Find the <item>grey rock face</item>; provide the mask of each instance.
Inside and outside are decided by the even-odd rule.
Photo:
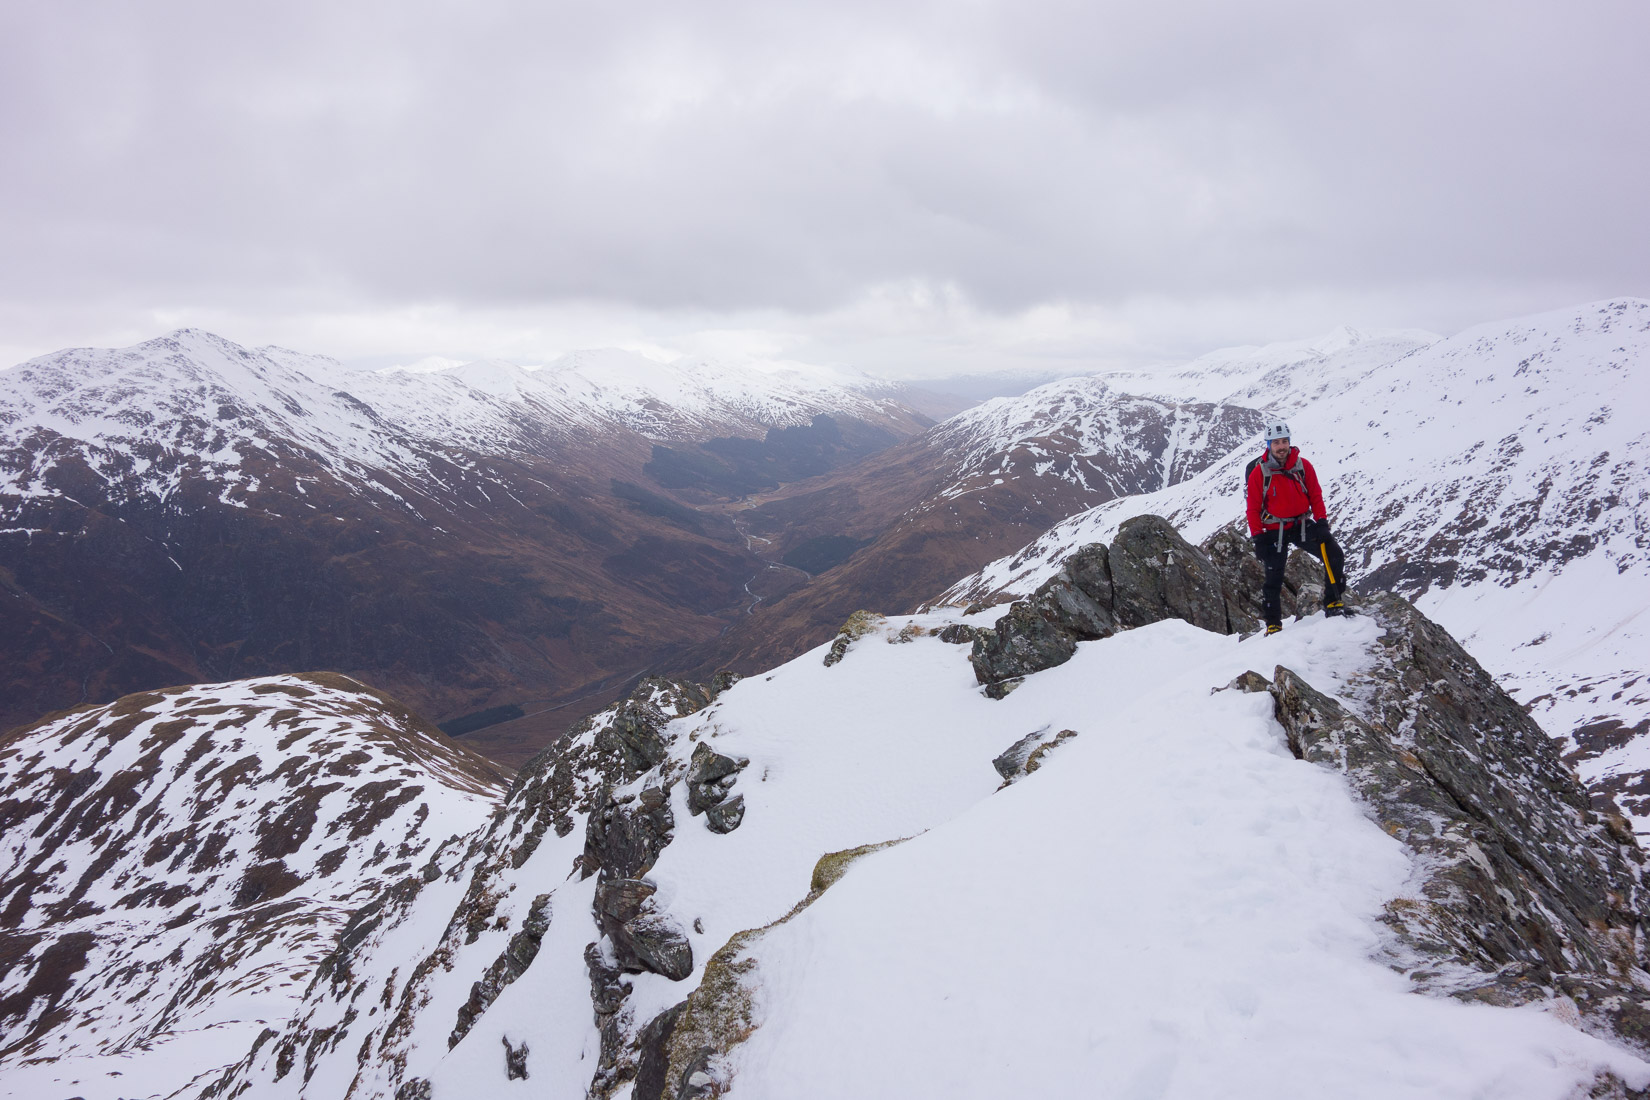
[[[1015,678],[1064,663],[1073,655],[1079,642],[1107,637],[1121,629],[1136,627],[1176,617],[1220,633],[1232,632],[1228,614],[1228,598],[1220,574],[1202,551],[1186,542],[1167,521],[1155,516],[1138,516],[1124,523],[1110,548],[1092,543],[1069,555],[1059,572],[1028,598],[1014,603],[992,632],[977,632],[970,658],[978,680],[994,698],[1004,695]]]
[[[604,961],[597,942],[586,945],[584,955],[592,989],[592,1003],[598,1018],[618,1013],[632,986],[622,980],[622,971]]]
[[[690,814],[697,815],[725,798],[732,779],[746,762],[717,753],[706,742],[699,742],[692,752],[686,777],[687,801]]]
[[[1077,735],[1075,731],[1067,729],[1053,734],[1046,728],[1023,737],[993,760],[993,767],[1003,779],[1006,786],[1038,770],[1049,751]]]
[[[1650,906],[1643,884],[1643,856],[1620,814],[1596,812],[1580,783],[1559,758],[1557,746],[1448,634],[1396,595],[1381,595],[1366,608],[1385,630],[1364,713],[1356,715],[1281,666],[1272,681],[1277,715],[1297,756],[1342,771],[1382,826],[1414,851],[1426,875],[1419,897],[1389,902],[1384,919],[1401,944],[1394,962],[1424,989],[1499,1004],[1518,1004],[1562,994],[1573,998],[1591,1026],[1650,1051],[1650,977],[1644,937]]]
[[[687,1002],[683,1001],[662,1013],[643,1028],[638,1037],[637,1069],[633,1094],[634,1100],[664,1100],[668,1082],[668,1045],[677,1023],[687,1006]]]
[[[1039,730],[1021,738],[993,760],[993,767],[1006,782],[1024,773],[1024,767],[1029,754],[1042,742],[1047,730]]]
[[[726,834],[736,830],[743,821],[745,810],[745,800],[743,794],[736,795],[708,808],[706,812],[706,825],[713,833]]]
[[[1110,547],[1109,564],[1114,592],[1114,610],[1121,626],[1138,627],[1175,617],[1216,633],[1230,633],[1220,576],[1202,551],[1186,542],[1172,525],[1160,517],[1144,515],[1125,521]]]
[[[673,836],[675,820],[670,808],[668,790],[657,786],[646,786],[632,801],[622,802],[609,792],[600,811],[591,814],[587,820],[585,849],[580,859],[582,879],[602,870],[617,878],[638,878],[652,867]]]
[[[710,704],[710,693],[700,685],[649,677],[611,712],[583,721],[534,758],[519,772],[506,803],[512,827],[510,865],[520,868],[536,849],[546,829],[553,828],[558,836],[567,836],[574,828],[578,815],[591,813],[607,799],[607,788],[618,787],[635,779],[664,759],[666,728],[673,719],[697,712]]]
[[[686,777],[686,800],[691,816],[707,812],[707,824],[713,832],[724,833],[736,828],[743,815],[743,799],[740,795],[734,799],[738,804],[737,810],[723,808],[739,772],[750,763],[748,759],[731,757],[717,753],[706,743],[700,741],[691,756]]]
[[[824,664],[828,667],[834,666],[843,659],[853,642],[873,631],[885,620],[885,616],[878,613],[865,610],[859,610],[852,613],[841,628],[824,660]]]
[[[598,925],[611,941],[619,970],[630,973],[653,972],[677,981],[685,979],[693,970],[691,946],[685,935],[672,919],[654,909],[651,900],[657,888],[647,880],[604,878],[598,884],[594,901],[594,909]]]
[[[395,1100],[432,1100],[432,1084],[427,1078],[411,1078],[402,1084],[395,1094]]]
[[[1093,544],[1081,548],[1067,559],[1061,570],[1026,600],[1016,601],[992,631],[976,631],[970,658],[978,680],[989,689],[1006,681],[1069,661],[1078,642],[1109,636],[1119,625],[1112,610],[1113,596],[1105,545]]]

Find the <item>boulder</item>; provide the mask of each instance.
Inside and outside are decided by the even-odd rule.
[[[1110,547],[1109,562],[1115,616],[1122,627],[1137,627],[1176,617],[1216,633],[1231,633],[1220,576],[1204,552],[1186,542],[1165,518],[1144,514],[1124,521]]]
[[[706,743],[701,741],[695,748],[690,758],[686,779],[688,809],[691,815],[696,816],[724,800],[733,784],[738,772],[749,764],[749,759],[731,757],[716,752]]]
[[[1060,570],[1028,597],[1015,602],[990,632],[976,631],[970,660],[988,695],[1001,699],[1019,677],[1064,663],[1073,655],[1079,642],[1107,637],[1119,631],[1175,617],[1223,634],[1234,631],[1228,613],[1229,596],[1221,574],[1202,551],[1186,542],[1164,518],[1147,515],[1126,520],[1110,547],[1094,543],[1081,547],[1063,562]]]
[[[1107,637],[1119,628],[1112,607],[1113,593],[1107,565],[1107,547],[1092,543],[1074,552],[1063,564],[1059,572],[1025,600],[1017,601],[991,631],[976,630],[970,658],[979,682],[991,686],[1069,661],[1079,641]]]
[[[740,794],[709,807],[706,812],[706,825],[713,833],[724,834],[734,831],[742,823],[745,811],[745,797]]]
[[[689,976],[693,968],[691,943],[673,920],[655,909],[652,900],[657,888],[647,880],[604,878],[598,883],[593,905],[598,925],[611,941],[617,968],[626,973],[653,972],[679,982]]]
[[[851,614],[832,643],[829,651],[824,659],[824,664],[828,667],[834,666],[844,658],[849,647],[853,642],[866,635],[873,632],[886,621],[886,617],[878,613],[860,609]]]

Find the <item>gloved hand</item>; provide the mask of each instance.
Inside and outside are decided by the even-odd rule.
[[[1310,521],[1306,533],[1306,539],[1309,545],[1327,541],[1331,536],[1329,521],[1326,519]]]

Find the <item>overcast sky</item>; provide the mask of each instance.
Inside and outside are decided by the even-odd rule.
[[[72,345],[126,344],[183,325],[350,358],[491,355],[534,363],[571,348],[614,344],[658,351],[805,360],[918,377],[1002,368],[1073,370],[1189,357],[1215,346],[1314,336],[1339,324],[1455,331],[1474,323],[1616,295],[1650,296],[1650,5],[1639,0],[1063,2],[750,2],[310,3],[5,1],[0,18],[0,363]]]

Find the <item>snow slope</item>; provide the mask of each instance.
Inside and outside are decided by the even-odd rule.
[[[1620,299],[1474,328],[1369,371],[1327,399],[1279,408],[1323,481],[1332,521],[1353,569],[1353,583],[1398,589],[1452,631],[1557,736],[1600,725],[1616,742],[1580,764],[1589,783],[1606,785],[1650,767],[1650,685],[1643,679],[1650,659],[1650,388],[1650,301]],[[1040,540],[950,588],[939,601],[971,601],[992,592],[1026,593],[1051,574],[1066,551],[1087,542],[1108,541],[1124,519],[1143,513],[1162,514],[1196,542],[1242,515],[1241,470],[1258,446],[1241,448],[1194,479],[1163,491],[1112,502],[1060,524]],[[1650,803],[1624,800],[1644,822]]]
[[[1422,330],[1381,330],[1367,333],[1344,326],[1316,339],[1218,349],[1184,364],[1150,370],[1121,370],[1097,375],[1120,389],[1182,401],[1217,401],[1254,407],[1269,411],[1280,404],[1299,405],[1337,391],[1371,371],[1437,342],[1442,337]]]
[[[748,991],[730,1056],[683,1096],[1095,1095],[1124,1096],[1568,1097],[1607,1067],[1637,1087],[1650,1083],[1650,1066],[1565,1024],[1562,1005],[1513,1010],[1421,997],[1382,962],[1381,906],[1414,887],[1418,868],[1354,799],[1340,775],[1292,757],[1268,696],[1218,690],[1246,669],[1284,664],[1354,706],[1378,631],[1371,621],[1309,621],[1278,639],[1222,637],[1173,620],[1081,645],[1070,663],[1033,676],[1001,702],[982,696],[963,648],[935,636],[962,617],[953,611],[872,623],[832,666],[825,646],[727,690],[710,706],[662,726],[663,763],[587,805],[612,829],[632,830],[663,775],[674,835],[647,870],[653,916],[692,947],[686,979],[642,971],[602,990],[613,949],[590,922],[602,877],[579,878],[594,842],[580,818],[523,846],[536,797],[519,784],[493,834],[513,845],[475,864],[471,895],[487,899],[479,916],[419,901],[360,939],[347,964],[366,997],[311,990],[306,1024],[255,1052],[217,1093],[264,1097],[514,1096],[585,1098],[605,1061],[697,986]],[[705,749],[746,762],[730,789],[744,800],[743,824],[723,835],[687,804],[692,754]],[[461,1037],[452,1029],[484,968],[513,951],[530,962]],[[1046,752],[1034,772],[1005,788],[991,760],[1024,737],[1076,733]],[[810,893],[828,853],[903,841],[861,856],[828,891]],[[608,1001],[612,1046],[592,1020],[592,988]],[[549,914],[530,953],[519,949],[533,913]],[[597,1088],[595,1095],[637,1096],[635,1082]]]

